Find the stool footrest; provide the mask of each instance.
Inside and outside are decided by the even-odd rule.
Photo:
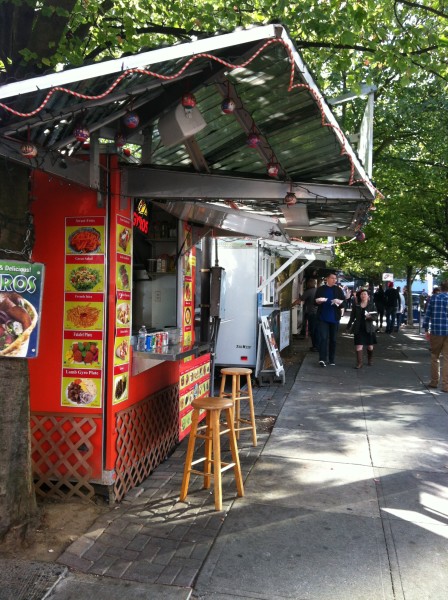
[[[238,424],[239,423],[242,423],[249,424],[251,429],[252,429],[252,424],[250,420],[241,417],[237,419]]]
[[[251,399],[249,395],[236,395],[235,398],[235,400],[249,400]],[[233,398],[233,397],[232,393],[227,393],[226,391],[221,397],[229,398]]]
[[[198,469],[189,469],[189,473],[193,473],[199,475],[204,476],[204,475],[212,477],[214,476],[214,472],[212,471],[207,472],[196,470]],[[221,462],[222,467],[221,465],[220,471],[221,473],[231,468],[235,467],[235,463],[234,462],[230,463],[225,462]],[[194,464],[200,461],[194,461],[196,462],[191,464]]]

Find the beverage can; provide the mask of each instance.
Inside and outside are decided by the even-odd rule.
[[[146,351],[150,351],[152,348],[152,337],[154,337],[150,334],[147,334],[146,338],[146,342],[145,347]]]

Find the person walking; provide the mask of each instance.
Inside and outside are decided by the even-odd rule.
[[[437,388],[439,383],[440,355],[443,355],[441,372],[442,384],[442,391],[448,393],[448,279],[441,283],[440,292],[432,295],[426,310],[423,322],[423,328],[425,332],[425,336],[430,345],[431,359],[431,379],[427,386],[431,388]]]
[[[400,298],[399,294],[397,290],[394,286],[393,282],[390,281],[387,288],[385,292],[385,301],[386,323],[386,333],[390,334],[393,332],[397,311],[400,306]]]
[[[367,290],[362,290],[359,294],[357,305],[353,309],[346,330],[354,332],[354,341],[357,363],[355,368],[360,369],[363,365],[363,347],[367,347],[368,366],[372,366],[373,356],[373,346],[377,343],[376,334],[376,328],[377,314],[374,303],[371,299]]]
[[[315,300],[317,281],[313,277],[307,281],[305,290],[300,298],[303,303],[304,317],[304,321],[306,322],[309,336],[311,340],[311,345],[310,350],[314,352],[318,352],[317,312],[317,306],[314,301]]]
[[[374,293],[373,298],[376,309],[378,316],[378,331],[382,330],[384,316],[385,310],[385,293],[382,284],[379,284],[376,291]]]
[[[337,275],[333,272],[326,277],[326,283],[316,289],[315,302],[317,306],[317,328],[318,332],[319,366],[326,367],[328,359],[330,366],[335,366],[336,339],[345,299],[342,289],[336,285],[337,281]]]
[[[404,317],[403,315],[406,303],[404,295],[401,291],[401,287],[397,286],[397,290],[400,298],[400,305],[398,309],[397,308],[396,319],[396,326],[395,331],[399,331],[400,327],[403,322]]]

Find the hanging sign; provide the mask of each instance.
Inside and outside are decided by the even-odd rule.
[[[4,260],[0,260],[0,357],[33,358],[37,356],[44,271],[44,265],[40,263],[33,263]]]
[[[393,273],[383,273],[382,277],[382,281],[392,281],[394,280]]]

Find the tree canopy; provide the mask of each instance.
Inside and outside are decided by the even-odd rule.
[[[309,0],[273,3],[269,0],[227,3],[222,0],[189,2],[182,0],[159,2],[147,0],[62,0],[56,3],[49,0],[16,0],[0,4],[0,83],[57,68],[61,69],[175,43],[233,30],[237,27],[278,21],[286,26],[324,92],[330,97],[348,91],[358,91],[363,83],[376,86],[374,160],[374,181],[385,197],[366,229],[368,240],[363,249],[351,246],[353,254],[366,261],[368,255],[384,255],[380,244],[391,250],[391,240],[396,250],[384,261],[389,264],[414,262],[415,256],[404,256],[412,249],[427,246],[421,261],[446,259],[448,239],[445,190],[447,143],[443,135],[447,122],[448,42],[448,8],[443,0],[429,0],[425,2],[378,0]],[[335,111],[347,133],[354,133],[359,127],[365,104],[365,100],[359,99]],[[396,226],[392,233],[390,223]]]

